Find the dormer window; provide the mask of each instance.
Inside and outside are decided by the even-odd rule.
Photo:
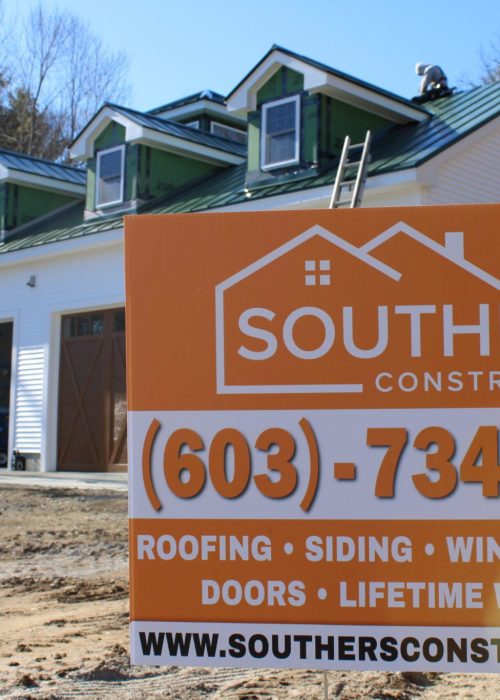
[[[124,182],[125,146],[121,146],[115,147],[97,152],[97,163],[96,176],[97,180],[96,195],[96,207],[107,206],[123,202]]]
[[[210,124],[210,131],[213,135],[221,137],[238,143],[245,144],[247,143],[247,135],[245,131],[227,125],[213,120]]]
[[[299,163],[300,145],[300,95],[275,101],[263,104],[262,109],[261,154],[261,166],[263,170],[283,167]]]

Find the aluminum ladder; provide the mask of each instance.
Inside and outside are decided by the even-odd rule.
[[[367,130],[364,143],[352,144],[350,136],[346,136],[344,142],[336,177],[329,205],[330,209],[338,208],[348,204],[350,208],[355,208],[360,206],[367,175],[368,168],[371,158],[370,147],[371,149],[371,132]],[[353,160],[350,158],[355,158],[361,148],[361,158]],[[358,168],[355,177],[352,170]],[[342,195],[347,189],[347,197]]]

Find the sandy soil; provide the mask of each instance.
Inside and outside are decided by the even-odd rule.
[[[54,700],[79,697],[125,699],[174,698],[178,699],[217,698],[262,699],[269,698],[324,698],[322,672],[294,671],[130,667],[128,662],[127,533],[126,494],[121,492],[22,486],[1,484],[0,500],[0,698],[41,698]],[[409,700],[413,698],[428,700],[467,699],[496,700],[500,699],[500,676],[448,674],[329,672],[329,697],[341,700]]]

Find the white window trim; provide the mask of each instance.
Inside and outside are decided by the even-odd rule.
[[[213,126],[216,125],[228,130],[229,131],[234,132],[240,135],[244,135],[246,138],[246,131],[243,129],[239,129],[228,125],[218,121],[211,121],[210,124],[210,133],[214,134],[213,133]]]
[[[300,94],[295,96],[287,97],[263,104],[262,109],[261,137],[260,142],[261,170],[269,170],[299,163],[300,159]],[[267,122],[267,113],[268,109],[287,102],[295,102],[295,152],[293,158],[285,161],[270,163],[264,163],[265,153]]]
[[[96,157],[97,164],[96,167],[96,174],[95,195],[96,207],[101,207],[99,208],[107,207],[122,203],[124,200],[125,150],[125,144],[102,150],[97,152]],[[102,203],[99,200],[100,163],[102,156],[114,151],[118,151],[118,150],[122,151],[120,181],[120,195],[119,199]]]

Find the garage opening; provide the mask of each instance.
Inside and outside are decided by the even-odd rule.
[[[62,317],[58,435],[58,470],[79,471],[127,471],[127,451],[126,428],[127,414],[126,397],[125,312],[123,308],[94,311]]]
[[[6,468],[8,464],[9,421],[11,382],[12,354],[13,322],[0,323],[0,468]]]

